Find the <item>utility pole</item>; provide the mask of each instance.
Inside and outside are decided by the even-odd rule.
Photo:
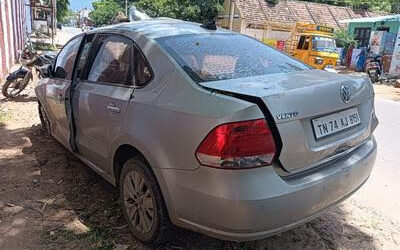
[[[57,5],[56,0],[51,0],[51,20],[52,32],[51,34],[52,42],[53,47],[55,42],[56,28],[56,3]]]
[[[235,0],[231,0],[229,12],[229,30],[233,30],[234,13],[235,11]]]

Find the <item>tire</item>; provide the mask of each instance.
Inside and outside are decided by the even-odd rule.
[[[372,75],[371,77],[371,81],[374,83],[379,81],[379,77],[376,75]]]
[[[378,82],[379,80],[379,76],[375,73],[370,73],[369,71],[367,72],[370,78],[372,83]]]
[[[51,134],[50,127],[50,123],[47,115],[46,112],[41,104],[39,102],[38,107],[39,115],[40,119],[43,129],[45,129],[46,133],[50,136]]]
[[[121,172],[119,184],[120,193],[122,201],[122,209],[132,234],[143,243],[150,246],[157,246],[165,244],[172,238],[173,232],[173,227],[170,221],[159,186],[151,170],[151,168],[142,157],[133,157],[126,161]]]
[[[26,87],[30,81],[30,78],[23,77],[25,78],[16,78],[11,80],[7,80],[5,84],[3,85],[2,90],[2,94],[7,98],[14,98],[20,94]],[[10,88],[13,88],[13,90],[10,90]]]

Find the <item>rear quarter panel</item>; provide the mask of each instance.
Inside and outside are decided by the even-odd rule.
[[[163,84],[163,88],[158,89],[159,94],[144,89],[136,90],[128,106],[126,116],[121,129],[121,136],[116,140],[115,145],[129,144],[137,148],[146,158],[153,168],[166,168],[192,170],[198,168],[199,164],[195,157],[195,151],[207,134],[215,127],[220,124],[235,121],[250,120],[264,117],[257,105],[231,97],[213,93],[199,88],[195,88],[183,81],[179,74],[175,74]]]

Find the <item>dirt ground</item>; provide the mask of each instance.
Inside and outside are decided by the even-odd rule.
[[[400,88],[395,88],[391,86],[385,85],[374,85],[375,94],[378,96],[393,100],[398,101],[400,101]]]
[[[0,100],[0,249],[148,249],[130,235],[121,211],[118,190],[101,178],[55,141],[47,136],[42,129],[37,113],[37,103],[31,87],[23,93],[28,93],[14,101]],[[218,240],[182,229],[177,229],[175,238],[167,245],[158,249],[367,249],[400,249],[400,228],[399,224],[384,217],[377,211],[362,206],[351,198],[340,205],[331,209],[320,217],[306,224],[281,234],[263,240],[241,243],[235,243]],[[383,87],[379,86],[378,93],[388,91]]]

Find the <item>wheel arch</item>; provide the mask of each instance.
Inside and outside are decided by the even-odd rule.
[[[119,184],[120,174],[121,174],[124,163],[131,158],[137,156],[141,157],[145,162],[149,169],[153,175],[160,189],[163,200],[170,219],[175,219],[174,214],[170,212],[175,210],[174,209],[171,203],[169,195],[168,188],[162,175],[158,174],[153,168],[150,162],[140,150],[130,144],[120,144],[117,148],[113,156],[113,177],[115,181],[115,184],[118,188]]]
[[[148,165],[150,165],[144,155],[135,147],[129,144],[121,144],[116,150],[113,157],[113,176],[115,180],[116,186],[118,186],[120,176],[123,165],[126,161],[133,157],[138,156],[144,159]]]

